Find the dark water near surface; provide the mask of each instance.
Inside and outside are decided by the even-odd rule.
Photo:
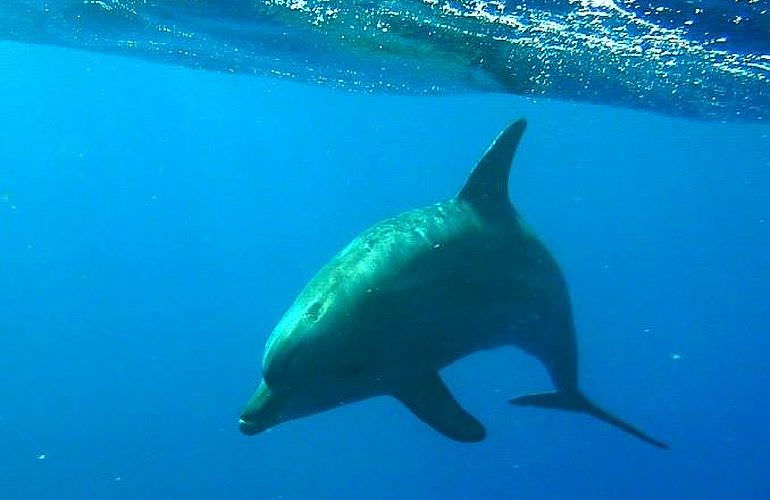
[[[721,43],[733,50],[745,53],[755,52],[767,54],[770,50],[770,6],[767,1],[751,0],[724,1],[720,0],[625,0],[619,3],[640,16],[664,27],[675,29],[681,28],[686,31],[688,37],[705,42],[711,39],[724,39]]]
[[[598,0],[539,0],[524,2],[468,0],[393,0],[374,2],[355,0],[77,0],[5,0],[0,5],[0,38],[119,54],[204,69],[283,78],[358,91],[415,94],[437,94],[479,92],[507,93],[615,105],[701,119],[767,121],[770,107],[770,20],[767,0],[739,2],[666,0],[653,2]]]
[[[766,467],[770,445],[767,360],[770,352],[770,127],[760,124],[701,122],[617,108],[497,95],[430,97],[348,93],[281,80],[205,72],[92,53],[6,42],[0,45],[0,326],[0,499],[165,498],[213,499],[396,498],[761,499],[770,496]],[[461,445],[442,438],[389,398],[375,399],[290,423],[251,439],[238,434],[236,417],[258,378],[263,342],[304,281],[355,234],[383,217],[453,195],[488,142],[510,120],[525,115],[531,123],[516,161],[511,186],[515,205],[547,243],[563,267],[573,295],[581,357],[581,384],[599,401],[672,445],[671,452],[658,451],[590,418],[561,412],[510,407],[508,398],[551,387],[540,364],[512,349],[475,354],[442,373],[460,401],[486,424],[489,438],[477,445]]]

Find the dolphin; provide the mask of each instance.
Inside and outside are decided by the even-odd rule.
[[[661,449],[668,446],[596,405],[579,388],[576,338],[567,286],[556,261],[509,202],[508,183],[512,158],[527,124],[521,119],[504,130],[482,157],[458,195],[449,200],[386,219],[359,235],[312,278],[274,329],[267,342],[262,365],[263,378],[240,415],[240,431],[251,436],[278,424],[374,396],[389,395],[399,400],[421,420],[449,438],[462,442],[478,442],[486,437],[485,427],[458,403],[439,375],[440,369],[476,351],[513,345],[534,356],[547,368],[555,391],[521,396],[510,400],[513,405],[562,409],[591,415]]]

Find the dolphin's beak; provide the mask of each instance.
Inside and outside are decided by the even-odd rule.
[[[269,387],[262,381],[259,386],[246,405],[239,419],[239,428],[242,433],[249,436],[257,434],[266,430],[277,423],[277,401]]]
[[[239,420],[239,430],[244,434],[249,436],[257,434],[263,430],[259,428],[259,426],[252,422],[250,422],[241,417]]]

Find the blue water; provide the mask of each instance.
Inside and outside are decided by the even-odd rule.
[[[212,73],[69,50],[0,43],[0,432],[0,499],[431,499],[506,498],[529,499],[770,499],[769,459],[770,249],[770,129],[769,125],[704,123],[615,108],[504,96],[407,97],[355,94],[272,79]],[[286,424],[251,439],[237,432],[238,413],[256,384],[264,340],[301,287],[324,262],[357,233],[383,217],[454,195],[485,147],[504,125],[523,115],[531,123],[515,162],[511,185],[514,204],[545,241],[563,267],[573,297],[581,357],[581,384],[601,403],[673,446],[663,453],[587,416],[509,406],[509,398],[551,387],[541,364],[512,349],[475,354],[442,373],[458,398],[489,429],[486,441],[475,445],[453,443],[420,422],[392,399],[373,399]]]

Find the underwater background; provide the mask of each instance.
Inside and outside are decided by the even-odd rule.
[[[356,93],[276,79],[211,72],[89,52],[0,41],[0,499],[305,499],[559,498],[594,499],[770,499],[770,400],[770,124],[700,121],[614,107],[496,94],[465,94],[436,97]],[[477,353],[441,372],[460,402],[487,426],[488,438],[475,446],[452,442],[420,422],[393,398],[376,398],[285,424],[251,439],[237,432],[238,414],[257,383],[264,341],[305,281],[357,233],[386,216],[454,196],[487,145],[505,125],[522,116],[530,121],[510,176],[513,203],[561,263],[572,294],[580,352],[581,385],[600,403],[673,447],[661,452],[585,415],[510,406],[507,399],[552,387],[541,365],[514,348]],[[733,10],[723,16],[733,50],[768,52],[766,24],[748,24],[753,31],[738,30]],[[757,2],[737,2],[734,8],[756,16]],[[648,18],[662,24],[679,22],[653,10]]]

